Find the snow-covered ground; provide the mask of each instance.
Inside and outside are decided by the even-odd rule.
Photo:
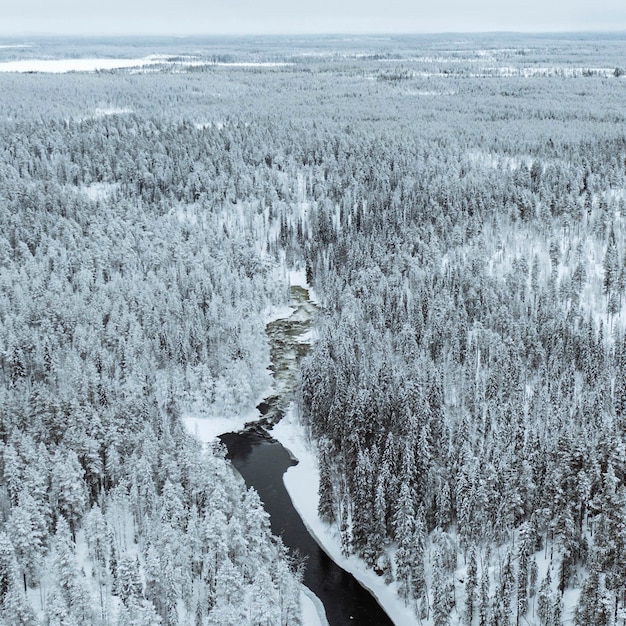
[[[95,182],[85,186],[80,187],[80,190],[92,200],[102,200],[113,194],[120,186],[118,183]]]
[[[301,593],[300,597],[302,610],[302,620],[303,626],[329,626],[327,621],[323,604],[317,596],[309,589],[305,586],[301,584]]]
[[[215,62],[194,58],[177,57],[173,58],[161,55],[151,55],[143,58],[85,58],[63,59],[25,59],[0,62],[0,72],[29,73],[29,72],[44,73],[91,72],[119,69],[146,68],[156,65],[195,67],[207,65],[243,68],[251,67],[256,68],[275,68],[290,65],[286,63],[266,62],[235,62],[229,63]]]
[[[246,414],[241,414],[235,417],[205,416],[200,417],[188,415],[183,416],[183,421],[188,431],[201,441],[205,443],[216,440],[220,435],[230,432],[236,432],[244,428],[245,423],[252,421],[259,418],[259,412],[255,409]]]
[[[152,64],[163,61],[153,56],[141,59],[105,58],[48,59],[29,59],[10,61],[0,63],[0,72],[29,73],[27,72],[48,73],[89,72],[138,67]]]
[[[287,278],[290,286],[298,286],[308,290],[309,301],[315,305],[319,305],[319,301],[313,288],[306,283],[306,272],[304,268],[301,269],[293,270],[289,270],[287,274]],[[308,342],[308,340],[301,336],[300,341],[303,342]]]

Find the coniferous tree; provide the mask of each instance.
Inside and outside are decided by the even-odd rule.
[[[472,545],[469,550],[467,564],[467,573],[465,581],[465,614],[464,618],[466,624],[471,625],[473,619],[474,611],[476,604],[476,590],[478,586],[478,573],[475,546]]]
[[[478,622],[479,626],[487,626],[489,617],[489,594],[490,584],[489,575],[487,567],[483,565],[481,577],[480,588],[478,612]]]
[[[415,516],[413,508],[413,501],[409,485],[405,481],[401,487],[399,507],[395,519],[395,531],[398,548],[394,556],[395,564],[395,577],[398,582],[398,595],[408,604],[412,594],[411,569],[414,562],[413,553],[415,530]]]
[[[612,226],[609,235],[607,247],[603,262],[603,269],[604,273],[603,278],[603,284],[604,292],[610,295],[618,285],[619,271],[619,260],[614,231]]]
[[[542,625],[551,626],[553,620],[554,604],[555,600],[554,593],[552,589],[552,585],[550,569],[548,569],[539,589],[537,599],[537,614]]]
[[[25,592],[39,581],[39,572],[45,552],[45,543],[47,539],[47,523],[36,502],[29,493],[22,491],[18,498],[18,505],[12,508],[11,513],[6,525],[6,530],[13,547],[13,551],[21,570]]]
[[[437,531],[433,540],[433,568],[432,591],[433,599],[432,603],[433,621],[437,626],[449,624],[451,611],[454,607],[454,588],[453,575],[456,557],[450,538],[446,533]]]
[[[320,450],[319,459],[320,478],[319,483],[319,493],[318,514],[321,519],[329,523],[336,522],[335,518],[333,498],[333,488],[327,452]]]

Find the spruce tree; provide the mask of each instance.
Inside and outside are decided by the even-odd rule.
[[[472,623],[476,601],[476,591],[478,584],[478,574],[476,554],[476,549],[474,545],[472,545],[469,550],[467,564],[467,572],[465,582],[465,616],[464,614],[465,623],[469,625]]]

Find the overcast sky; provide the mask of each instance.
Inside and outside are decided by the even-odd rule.
[[[213,0],[0,0],[0,35],[47,34],[175,34],[198,34],[393,33],[513,31],[626,30],[626,0],[329,0],[228,0],[224,2]]]

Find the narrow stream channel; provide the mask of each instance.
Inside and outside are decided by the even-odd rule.
[[[267,329],[270,345],[275,394],[258,405],[263,417],[257,422],[249,424],[245,432],[227,433],[219,437],[228,449],[228,457],[248,485],[256,489],[270,516],[272,532],[280,536],[292,553],[305,558],[304,584],[318,596],[324,605],[329,626],[360,625],[392,626],[392,622],[371,594],[352,576],[334,563],[311,536],[293,506],[283,482],[283,473],[295,463],[285,448],[265,431],[280,420],[293,396],[299,359],[308,351],[309,345],[300,339],[311,328],[311,317],[316,307],[309,301],[307,289],[291,286],[291,304],[295,310],[290,317],[269,323]]]

